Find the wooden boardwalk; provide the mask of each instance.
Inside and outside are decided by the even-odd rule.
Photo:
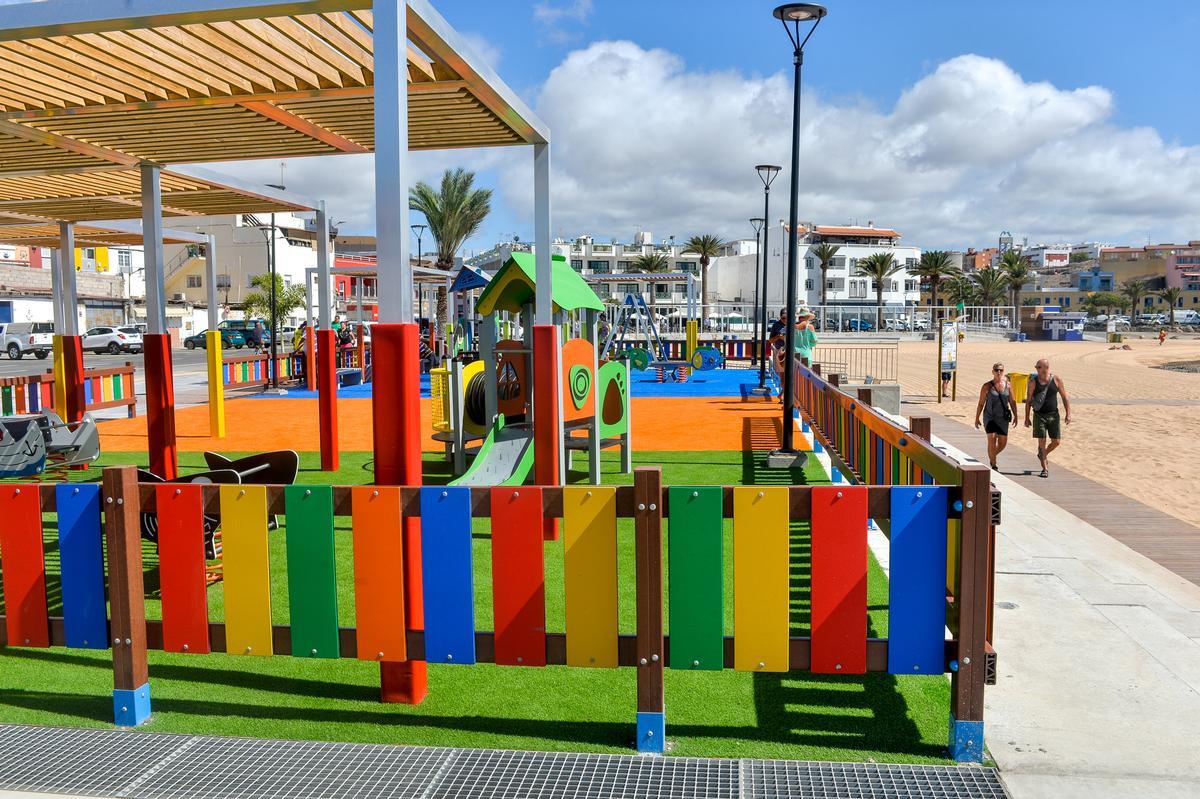
[[[1051,478],[1044,479],[1037,476],[1040,468],[1035,454],[1010,445],[1000,457],[1001,473],[1099,529],[1127,546],[1193,583],[1200,585],[1200,528],[1160,511],[1054,463],[1051,455]],[[967,425],[940,415],[928,405],[905,404],[902,409],[903,415],[930,416],[932,433],[953,446],[986,463],[987,459],[986,438],[982,433]]]

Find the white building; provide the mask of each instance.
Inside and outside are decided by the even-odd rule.
[[[191,221],[171,219],[171,228],[198,232],[215,237],[217,294],[223,317],[239,309],[246,295],[253,290],[252,279],[268,272],[268,244],[272,237],[270,214],[207,217]],[[311,214],[280,213],[275,215],[273,236],[276,248],[276,270],[285,285],[304,284],[307,269],[316,267],[315,226]],[[164,248],[165,293],[169,301],[207,307],[207,290],[205,283],[205,261],[201,248],[195,245],[169,245]],[[302,307],[285,320],[285,324],[297,324],[305,317]]]
[[[1029,262],[1032,268],[1042,270],[1047,269],[1064,268],[1069,264],[1071,254],[1073,250],[1072,246],[1068,244],[1040,244],[1024,248],[1020,251],[1022,256]]]

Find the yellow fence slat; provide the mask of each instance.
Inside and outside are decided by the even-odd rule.
[[[616,491],[614,487],[567,487],[563,489],[566,640],[566,659],[569,666],[613,668],[617,667],[618,605],[617,600]]]
[[[222,544],[223,550],[226,645],[229,655],[273,655],[267,527],[267,499],[265,486],[222,485],[220,491]]]
[[[735,670],[785,673],[789,668],[789,499],[787,487],[750,487],[734,487],[734,614]]]

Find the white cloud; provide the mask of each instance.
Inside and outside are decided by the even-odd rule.
[[[828,222],[870,221],[900,228],[906,240],[929,246],[987,244],[1004,228],[1032,238],[1139,239],[1152,229],[1160,236],[1195,237],[1200,208],[1200,148],[1165,144],[1153,130],[1120,128],[1110,122],[1113,96],[1100,86],[1065,90],[1044,82],[1027,82],[1002,61],[967,54],[947,61],[905,91],[890,109],[852,101],[834,102],[808,91],[803,99],[800,219]],[[611,40],[573,52],[548,76],[536,106],[552,132],[554,231],[624,237],[644,227],[661,236],[713,231],[735,238],[749,235],[744,219],[761,210],[761,190],[752,166],[762,162],[786,163],[790,152],[791,75],[749,76],[736,72],[690,72],[677,54]],[[515,208],[530,206],[528,171],[522,161],[501,184]],[[787,216],[787,174],[782,174],[773,191],[772,218]]]
[[[563,3],[539,2],[534,6],[533,17],[543,35],[556,42],[566,42],[577,38],[579,34],[568,27],[572,23],[581,24],[585,23],[592,10],[592,0],[569,0]]]
[[[494,70],[498,71],[502,55],[500,47],[494,40],[474,32],[462,32],[461,35],[471,49],[482,58],[484,62]]]

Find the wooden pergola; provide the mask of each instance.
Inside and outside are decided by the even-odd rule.
[[[12,198],[30,204],[61,200],[62,184],[94,187],[91,200],[130,199],[135,171],[146,241],[147,301],[146,372],[151,461],[174,469],[174,419],[169,346],[166,342],[162,278],[162,218],[172,208],[188,211],[186,190],[171,183],[178,164],[374,152],[380,321],[374,332],[375,474],[381,484],[420,484],[419,359],[409,247],[407,158],[409,150],[532,145],[537,283],[534,348],[539,380],[534,392],[539,484],[558,484],[564,480],[557,343],[552,314],[548,129],[426,0],[45,0],[0,7],[0,181],[32,178],[26,196]],[[425,695],[424,664],[384,664],[384,697],[417,702]],[[422,618],[418,562],[406,583],[407,605],[415,620]],[[328,294],[320,299],[320,334],[331,340]],[[327,417],[336,422],[331,396],[322,403],[322,440],[328,437]],[[328,241],[328,219],[322,206],[317,213],[317,241]],[[414,529],[405,532],[410,546],[420,546]]]

